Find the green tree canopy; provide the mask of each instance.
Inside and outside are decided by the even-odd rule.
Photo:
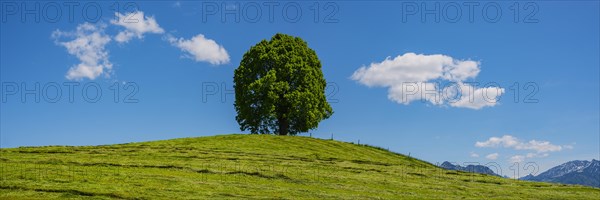
[[[244,55],[239,67],[235,70],[234,77],[236,119],[242,131],[249,130],[253,133],[260,133],[265,134],[276,133],[280,135],[294,135],[301,132],[305,132],[318,127],[319,122],[330,117],[333,111],[326,99],[325,90],[327,84],[321,69],[321,64],[314,50],[310,49],[305,41],[300,38],[278,33],[272,37],[270,41],[263,40],[250,48]]]

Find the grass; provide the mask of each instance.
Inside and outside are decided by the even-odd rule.
[[[95,146],[57,146],[9,148],[0,150],[0,199],[229,199],[233,198],[248,199],[400,199],[550,199],[597,199],[600,195],[599,189],[589,187],[521,181],[480,174],[445,170],[423,161],[375,147],[304,137],[261,135],[224,135],[209,137],[187,138],[148,142]]]

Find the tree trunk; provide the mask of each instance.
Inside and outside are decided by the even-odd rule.
[[[289,127],[289,121],[288,119],[283,117],[279,117],[278,120],[279,131],[279,135],[288,135]]]
[[[280,101],[277,107],[278,121],[279,136],[280,135],[288,135],[289,129],[289,121],[288,116],[289,118],[289,112],[288,114],[289,107],[286,101]],[[279,96],[279,100],[284,100],[284,93],[280,93]]]

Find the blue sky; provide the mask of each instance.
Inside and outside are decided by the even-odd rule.
[[[463,2],[371,2],[365,1],[333,2],[272,2],[252,1],[219,3],[187,1],[175,2],[157,1],[128,4],[111,2],[83,2],[73,6],[72,13],[64,3],[39,2],[39,10],[26,15],[23,6],[34,9],[36,2],[16,3],[3,1],[0,40],[2,93],[0,147],[51,145],[94,145],[235,133],[241,133],[235,119],[232,76],[243,55],[252,45],[277,33],[285,33],[303,38],[320,58],[325,77],[331,86],[326,92],[335,113],[311,133],[316,137],[329,138],[333,132],[334,139],[372,144],[432,162],[452,161],[461,164],[465,162],[498,163],[506,175],[512,176],[511,162],[535,162],[541,170],[575,159],[600,159],[599,73],[599,3],[590,1],[516,2],[482,2],[477,5]],[[425,85],[439,83],[438,88],[471,88],[473,93],[464,93],[458,98],[473,96],[472,101],[432,100],[403,91],[403,83]],[[491,97],[498,100],[481,99],[482,90]],[[69,85],[73,85],[73,100],[69,99]],[[102,91],[100,98],[95,98],[96,87]],[[38,94],[23,94],[27,88]],[[56,96],[57,84],[61,90],[61,97]],[[519,176],[532,172],[521,169]],[[84,87],[88,88],[86,96],[81,94]],[[76,41],[88,41],[87,46]]]

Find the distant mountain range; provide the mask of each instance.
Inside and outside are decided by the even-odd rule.
[[[501,176],[497,174],[489,168],[485,166],[481,165],[468,165],[464,167],[459,165],[454,165],[451,163],[447,161],[445,161],[439,166],[445,169],[452,170],[456,170],[461,171],[478,173],[492,175],[497,176]]]
[[[600,187],[600,161],[593,159],[592,161],[580,160],[571,161],[557,166],[550,169],[536,176],[530,174],[524,177],[520,178],[520,180],[536,181],[569,184],[575,184],[591,186],[596,187]]]
[[[552,168],[536,176],[530,174],[518,179],[521,180],[568,184],[575,184],[596,187],[600,187],[600,161],[593,159],[592,161],[580,160],[571,161]],[[497,174],[488,167],[481,165],[469,165],[465,166],[455,165],[447,161],[439,166],[445,169],[486,174],[497,176],[502,176]]]

